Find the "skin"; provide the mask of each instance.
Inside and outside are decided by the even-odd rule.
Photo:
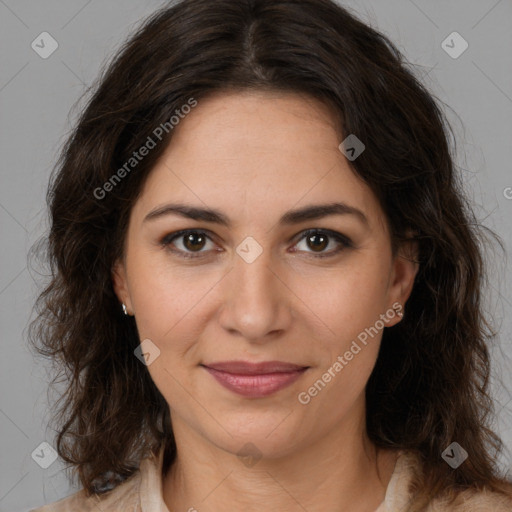
[[[382,333],[374,337],[306,406],[298,402],[298,394],[309,389],[350,347],[352,341],[396,303],[406,304],[418,267],[410,260],[416,248],[403,246],[393,258],[387,220],[373,192],[356,176],[338,146],[344,138],[328,109],[319,101],[296,94],[243,92],[220,93],[203,100],[175,128],[173,139],[149,176],[131,214],[123,259],[114,264],[113,279],[116,294],[135,317],[141,341],[149,338],[161,352],[147,369],[169,405],[179,457],[162,480],[164,500],[170,510],[188,510],[193,507],[200,511],[243,510],[324,511],[328,510],[375,511],[383,499],[398,455],[392,451],[377,450],[365,432],[365,387],[375,364]],[[245,398],[224,388],[200,365],[225,360],[284,361],[311,367],[292,385],[264,398]],[[291,225],[279,225],[279,218],[290,209],[341,201],[364,212],[368,225],[352,214],[332,215]],[[145,221],[146,214],[173,202],[219,210],[231,220],[230,227],[169,214]],[[331,237],[310,244],[302,232],[311,228],[333,230],[351,239],[353,246],[347,248]],[[237,254],[235,249],[250,235],[264,251],[250,264]],[[181,236],[163,247],[161,240],[181,229],[200,230],[211,238],[197,238],[190,243]],[[247,442],[255,446],[261,458],[253,466],[246,465],[237,454]],[[401,320],[396,314],[386,325],[390,327]],[[200,255],[188,260],[178,254]]]

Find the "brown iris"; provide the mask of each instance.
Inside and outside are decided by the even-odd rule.
[[[201,250],[204,246],[205,240],[205,236],[199,233],[190,233],[184,236],[184,245],[188,250],[192,251]]]
[[[328,245],[328,237],[325,235],[320,233],[317,233],[310,235],[307,237],[307,241],[309,246],[316,251],[316,249],[320,249],[318,250],[321,251]]]

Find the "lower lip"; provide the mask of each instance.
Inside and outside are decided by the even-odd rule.
[[[268,396],[290,385],[304,374],[307,368],[296,371],[281,373],[275,373],[255,375],[244,375],[232,374],[207,367],[204,367],[218,382],[226,388],[242,396],[258,398]]]

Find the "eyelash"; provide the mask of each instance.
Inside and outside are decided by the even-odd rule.
[[[314,228],[312,229],[308,229],[301,233],[302,236],[298,239],[295,245],[310,235],[317,234],[323,235],[333,239],[341,245],[341,247],[326,253],[308,253],[314,258],[323,258],[332,257],[336,255],[344,249],[354,248],[353,244],[351,240],[345,236],[337,232],[325,229]],[[207,233],[209,232],[195,229],[187,229],[166,235],[160,242],[163,247],[185,259],[194,259],[201,258],[206,251],[188,253],[178,249],[171,249],[170,246],[173,241],[188,234],[194,233],[204,235],[213,242],[212,238]]]

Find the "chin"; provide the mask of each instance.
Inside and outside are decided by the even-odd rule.
[[[227,432],[222,429],[216,429],[216,435],[210,438],[212,442],[222,449],[235,455],[241,456],[239,452],[248,452],[248,456],[252,454],[271,459],[279,458],[293,452],[301,438],[298,425],[294,425],[288,420],[282,421],[291,413],[287,411],[278,415],[261,413],[259,417],[243,418],[238,417],[236,421],[230,420],[224,422],[219,416],[217,420],[224,425],[228,425]]]
[[[292,438],[288,437],[288,445],[281,441],[267,437],[262,432],[260,436],[253,435],[239,436],[223,440],[226,442],[216,445],[221,449],[239,458],[243,464],[249,467],[256,464],[261,459],[277,459],[286,456],[294,451],[295,445]]]

